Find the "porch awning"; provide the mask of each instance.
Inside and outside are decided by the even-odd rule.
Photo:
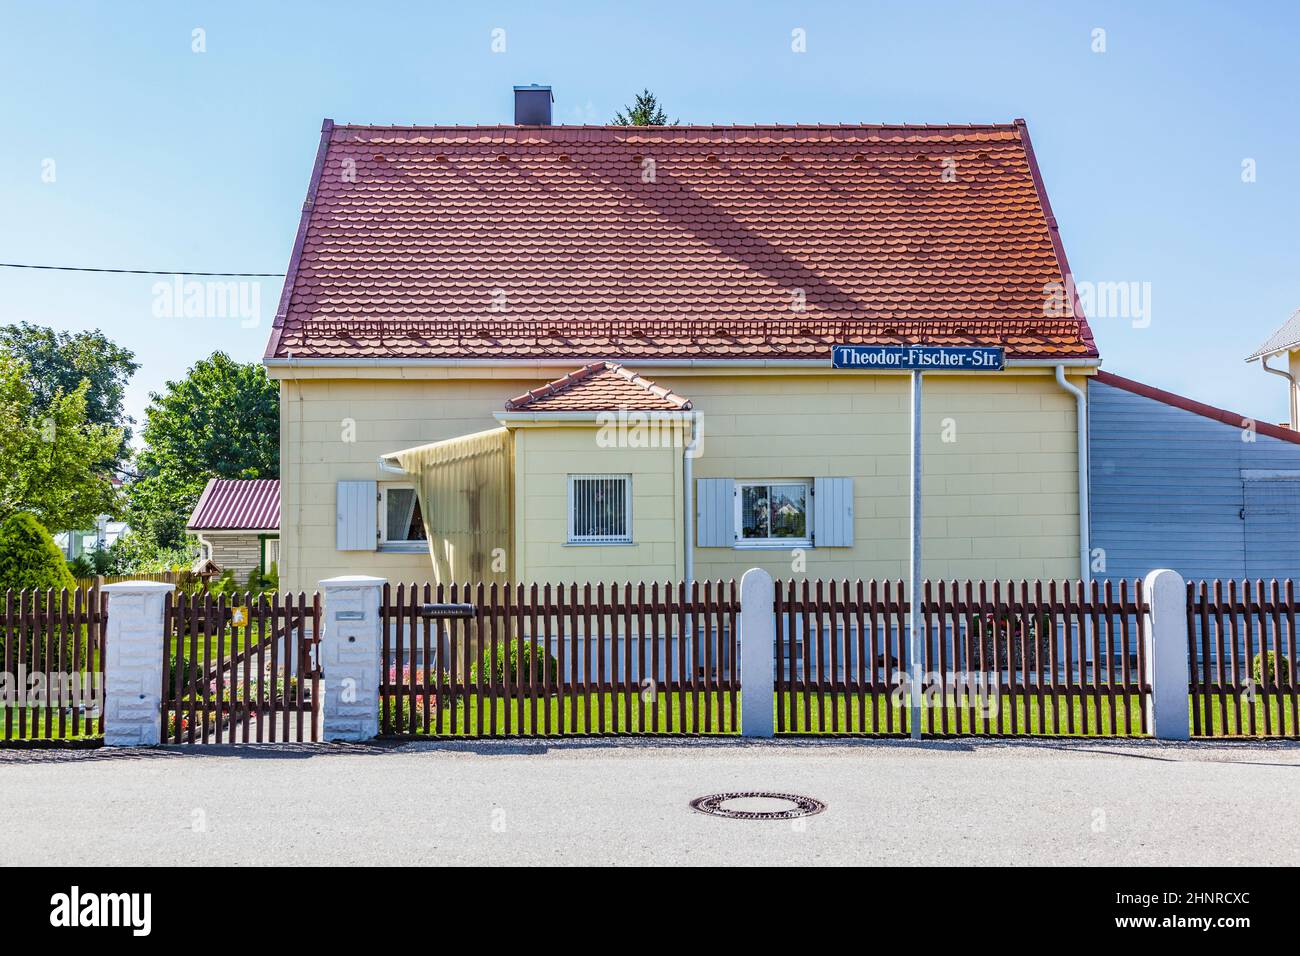
[[[508,582],[512,569],[512,527],[514,454],[512,434],[505,428],[497,428],[382,455],[383,460],[398,467],[411,477],[416,489],[437,583]]]

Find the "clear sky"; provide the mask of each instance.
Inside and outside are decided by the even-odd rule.
[[[1026,117],[1074,273],[1081,281],[1138,283],[1137,318],[1093,318],[1106,369],[1270,421],[1286,417],[1285,384],[1241,361],[1300,305],[1300,142],[1295,43],[1300,30],[1300,4],[1038,2],[654,3],[149,2],[93,3],[12,0],[0,4],[0,80],[5,128],[0,154],[0,261],[166,270],[284,272],[324,117],[345,123],[509,123],[513,83],[552,84],[558,123],[605,122],[642,87],[653,88],[673,116],[687,122],[991,122]],[[129,411],[139,419],[151,391],[218,347],[248,361],[262,356],[281,281],[262,279],[259,324],[232,318],[168,318],[155,315],[154,277],[0,270],[0,323],[23,320],[67,329],[98,328],[136,353],[143,366],[129,390]],[[806,31],[806,53],[791,50],[795,29]],[[505,30],[505,52],[492,52],[495,29]],[[207,50],[193,52],[198,27]],[[1255,181],[1242,182],[1250,159]]]

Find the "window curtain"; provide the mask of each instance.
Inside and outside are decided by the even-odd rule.
[[[507,582],[513,573],[512,535],[514,460],[513,438],[508,429],[498,428],[393,453],[384,457],[402,468],[411,478],[416,488],[434,573],[433,580],[438,583]],[[493,569],[494,551],[504,556],[498,570]]]

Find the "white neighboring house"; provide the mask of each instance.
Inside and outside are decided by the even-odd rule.
[[[186,529],[197,536],[201,547],[196,570],[210,562],[220,571],[231,570],[241,582],[256,568],[264,573],[279,562],[280,530],[280,488],[278,479],[214,479],[209,480],[187,523]]]
[[[98,519],[95,529],[60,532],[54,535],[54,540],[68,561],[97,550],[106,550],[123,534],[130,530],[127,522],[110,520],[104,515]]]

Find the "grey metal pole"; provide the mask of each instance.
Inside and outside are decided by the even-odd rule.
[[[921,567],[922,555],[922,515],[921,488],[922,470],[921,447],[922,371],[912,370],[911,382],[910,526],[911,530],[908,598],[910,603],[908,652],[910,684],[910,735],[913,740],[921,740],[922,673],[921,668],[921,616],[920,612],[922,579]]]

